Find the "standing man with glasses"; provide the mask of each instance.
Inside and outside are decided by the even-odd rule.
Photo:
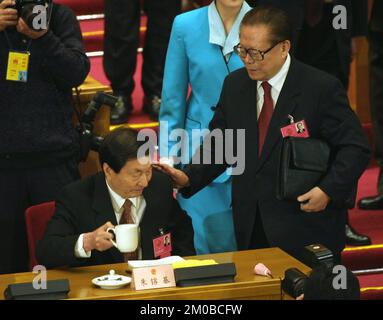
[[[335,262],[340,263],[340,254],[345,245],[345,228],[347,210],[345,204],[351,193],[353,187],[368,164],[371,152],[359,121],[350,107],[345,90],[339,80],[328,74],[304,64],[291,57],[289,53],[291,42],[291,26],[285,12],[277,8],[260,6],[248,12],[243,19],[240,28],[240,42],[234,49],[242,59],[245,66],[226,77],[218,106],[210,125],[210,129],[246,129],[245,158],[245,169],[242,175],[233,176],[232,201],[235,232],[239,250],[272,247],[279,247],[297,258],[301,258],[304,246],[315,243],[321,243],[330,249],[335,257]],[[294,201],[278,200],[276,196],[279,159],[283,140],[280,128],[289,125],[291,116],[295,122],[304,120],[311,137],[326,141],[330,145],[333,156],[328,172],[313,189],[301,195]],[[201,152],[211,152],[213,164],[189,164],[183,172],[162,164],[158,167],[170,174],[184,196],[190,196],[197,192],[227,168],[228,164],[214,164],[214,144],[209,150],[200,149],[193,157],[199,157]]]

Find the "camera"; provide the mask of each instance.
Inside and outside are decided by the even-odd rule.
[[[305,247],[302,258],[302,262],[308,266],[313,269],[319,267],[325,270],[331,269],[334,265],[333,255],[331,251],[323,245],[319,244],[313,244]],[[296,298],[303,294],[305,285],[308,278],[303,272],[296,268],[290,268],[285,271],[285,276],[282,282],[282,287],[283,291],[287,293],[294,298]]]
[[[100,146],[103,141],[103,137],[97,136],[93,134],[93,122],[98,111],[102,105],[107,105],[112,108],[118,104],[118,103],[122,103],[118,98],[109,94],[99,91],[88,104],[87,108],[81,118],[77,127],[77,130],[79,134],[80,148],[80,152],[79,161],[86,161],[88,155],[91,150],[98,151]]]
[[[28,26],[30,28],[36,31],[41,31],[41,28],[37,29],[34,26],[34,20],[41,12],[37,6],[42,8],[44,7],[46,11],[46,17],[47,25],[49,22],[49,17],[48,12],[52,2],[52,0],[15,0],[15,4],[14,8],[18,11],[18,16],[21,17]]]
[[[305,274],[298,269],[296,268],[290,268],[285,271],[285,274],[284,278],[282,282],[282,290],[287,293],[295,299],[304,293],[304,287],[306,282],[308,278]]]

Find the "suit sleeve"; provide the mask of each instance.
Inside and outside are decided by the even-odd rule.
[[[329,171],[322,180],[319,186],[331,199],[336,205],[344,207],[344,205],[349,198],[353,188],[356,185],[359,178],[367,166],[371,155],[371,151],[368,142],[367,138],[362,128],[359,120],[349,105],[346,93],[341,84],[338,80],[334,79],[323,92],[322,101],[320,105],[321,121],[321,135],[329,144],[331,148],[332,159]]]
[[[45,58],[41,66],[44,70],[47,76],[53,80],[59,88],[67,90],[80,85],[83,83],[90,70],[90,62],[84,51],[81,32],[79,24],[75,16],[71,10],[65,7],[59,6],[53,8],[52,21],[52,25],[49,31],[42,37],[34,41],[36,45],[42,52]]]
[[[194,246],[194,232],[191,219],[184,210],[182,210],[178,202],[174,199],[172,199],[173,203],[172,217],[172,221],[175,221],[175,227],[172,235],[173,239],[173,254],[183,256],[190,256],[196,254]]]
[[[38,243],[36,253],[38,262],[48,268],[51,268],[63,266],[80,266],[86,263],[88,260],[75,257],[75,245],[80,235],[77,231],[76,224],[77,226],[75,211],[72,205],[74,203],[69,195],[64,191],[63,195],[56,201],[56,210],[54,215],[48,224],[42,240]]]
[[[225,155],[225,130],[227,127],[225,112],[226,96],[228,88],[227,81],[227,77],[224,82],[219,102],[216,108],[212,119],[209,124],[210,133],[204,138],[203,143],[193,156],[191,162],[183,170],[189,178],[190,186],[186,188],[180,189],[181,194],[187,199],[208,185],[225,171],[229,166],[224,156],[222,161],[216,161],[216,154],[215,152],[216,146],[222,146],[223,150],[222,150]],[[209,155],[207,164],[203,159],[206,155]]]
[[[188,86],[189,82],[188,68],[188,60],[184,40],[182,33],[183,29],[180,17],[176,17],[173,24],[170,40],[167,52],[164,74],[162,96],[159,119],[160,119],[160,147],[159,151],[161,157],[168,157],[177,156],[177,154],[172,148],[176,142],[169,139],[169,133],[175,129],[183,129],[185,126],[185,120],[186,114]]]
[[[366,0],[351,0],[352,12],[352,37],[362,36],[366,36],[367,35],[368,27],[368,1]]]

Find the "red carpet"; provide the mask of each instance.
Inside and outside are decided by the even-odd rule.
[[[138,53],[137,64],[137,68],[135,73],[134,78],[136,85],[132,98],[134,108],[133,113],[128,123],[130,124],[139,125],[139,127],[156,127],[157,123],[152,121],[147,114],[142,113],[143,93],[141,86],[141,77],[142,55]],[[91,59],[91,68],[90,75],[95,79],[104,84],[110,85],[109,81],[106,77],[103,68],[102,57],[95,57]]]
[[[361,288],[361,296],[362,300],[372,300],[379,299],[379,300],[383,299],[383,274],[378,274],[374,275],[368,275],[358,276],[359,283]]]
[[[346,248],[342,254],[343,264],[352,270],[359,270],[379,268],[383,268],[383,211],[371,211],[361,210],[354,208],[349,214],[351,225],[358,231],[369,236],[372,241],[372,245],[363,247],[352,247]],[[361,289],[361,296],[363,300],[378,299],[383,299],[383,274],[368,275],[358,276]],[[378,167],[371,167],[365,171],[359,182],[357,198],[374,195],[377,193],[376,187],[376,183],[378,175]]]
[[[366,269],[383,267],[383,211],[366,211],[355,208],[350,211],[350,220],[351,224],[357,231],[370,237],[372,241],[372,246],[351,248],[346,248],[342,255],[343,263],[352,270],[361,269]],[[376,194],[376,184],[378,172],[378,168],[374,167],[366,170],[359,182],[358,195],[358,199],[362,197],[368,196]]]
[[[83,1],[77,0],[55,0],[54,2],[56,3],[65,5],[69,7],[74,11],[76,15],[82,15],[97,14],[104,13],[104,0],[81,0]]]
[[[104,19],[97,19],[93,20],[89,20],[81,21],[80,23],[86,52],[103,51],[104,31]]]

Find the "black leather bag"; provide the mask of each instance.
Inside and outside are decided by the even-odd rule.
[[[312,138],[306,138],[286,137],[283,142],[280,159],[278,175],[277,192],[277,198],[280,200],[295,200],[296,202],[297,197],[307,192],[317,185],[320,180],[328,170],[330,159],[330,149],[327,143],[321,140]]]

